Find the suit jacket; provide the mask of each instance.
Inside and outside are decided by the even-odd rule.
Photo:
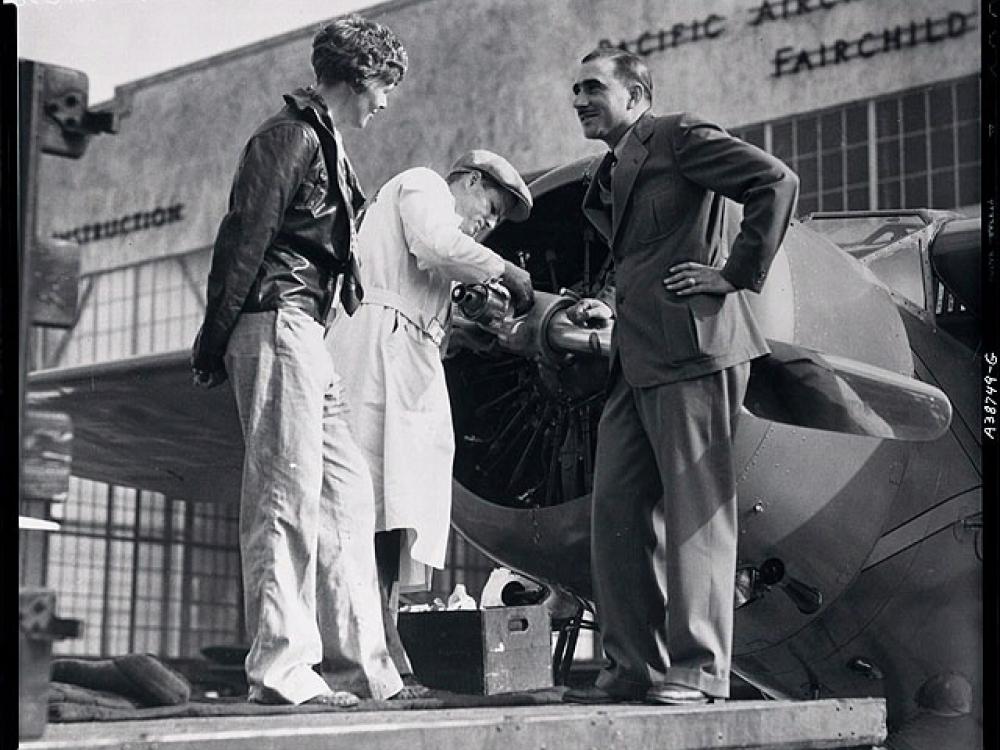
[[[646,112],[635,124],[624,145],[613,178],[611,216],[601,203],[596,179],[591,181],[584,199],[583,212],[610,245],[614,262],[614,304],[617,319],[611,346],[611,367],[620,362],[626,381],[637,388],[658,385],[708,374],[769,353],[766,343],[755,323],[743,291],[724,295],[700,294],[680,297],[661,284],[672,266],[687,260],[721,268],[724,277],[740,290],[759,292],[792,216],[798,190],[798,178],[784,163],[762,150],[727,134],[722,128],[688,113],[658,116]],[[727,239],[727,198],[744,205],[741,228],[730,248]]]

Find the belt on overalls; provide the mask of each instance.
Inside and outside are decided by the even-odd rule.
[[[434,316],[429,317],[415,305],[409,302],[396,292],[379,288],[365,287],[363,305],[374,304],[394,309],[415,326],[428,336],[435,346],[440,346],[445,334],[445,330],[441,322]]]

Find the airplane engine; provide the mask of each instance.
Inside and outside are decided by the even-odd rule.
[[[597,426],[603,403],[608,360],[599,335],[569,325],[559,311],[579,296],[596,296],[608,266],[608,250],[580,212],[587,159],[547,173],[531,184],[536,206],[526,223],[499,225],[485,243],[531,272],[539,300],[522,325],[502,331],[494,347],[466,349],[445,360],[456,435],[453,524],[460,534],[491,557],[526,574],[563,585],[586,599],[591,596],[589,561],[589,500]],[[878,539],[913,452],[913,443],[838,433],[764,419],[745,412],[734,437],[738,479],[740,534],[735,655],[751,655],[784,641],[816,619],[855,580]],[[907,335],[895,303],[870,272],[823,237],[795,222],[790,228],[761,295],[747,294],[759,324],[768,340],[803,346],[910,377],[915,372]],[[470,323],[457,315],[458,331]]]

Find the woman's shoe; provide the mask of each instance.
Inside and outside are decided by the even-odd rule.
[[[423,685],[418,683],[414,684],[405,684],[400,691],[389,698],[389,700],[413,700],[429,698],[431,693],[431,689]]]
[[[331,692],[318,695],[305,701],[301,705],[325,705],[343,708],[349,708],[357,706],[360,702],[358,696],[346,691],[331,691]],[[264,687],[247,698],[249,702],[261,705],[296,705],[270,688]]]

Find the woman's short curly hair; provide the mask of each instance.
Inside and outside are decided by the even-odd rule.
[[[355,13],[333,21],[314,36],[311,61],[318,83],[328,85],[346,81],[359,94],[369,82],[377,80],[387,85],[393,85],[399,82],[407,70],[408,58],[403,44],[393,31],[380,23],[368,20]]]

